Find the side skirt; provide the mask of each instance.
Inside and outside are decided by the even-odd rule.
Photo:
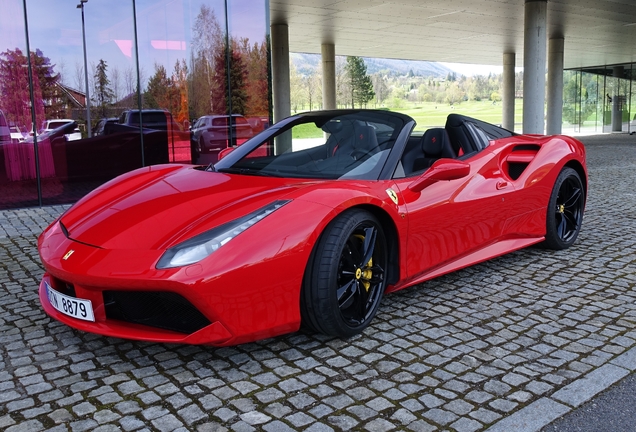
[[[539,243],[546,238],[540,237],[505,239],[489,245],[483,248],[463,256],[453,261],[444,264],[419,275],[415,278],[406,280],[393,286],[387,288],[387,293],[394,292],[423,282],[463,268],[486,261],[499,256]]]

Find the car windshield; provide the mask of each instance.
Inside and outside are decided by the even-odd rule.
[[[217,171],[250,175],[304,178],[335,179],[377,179],[404,124],[404,118],[386,113],[374,111],[337,112],[333,111],[320,115],[302,115],[271,133],[258,135],[264,140],[256,145],[246,145],[247,149],[241,147],[226,161],[221,161],[216,167]]]

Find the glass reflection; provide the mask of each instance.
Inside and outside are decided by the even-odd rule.
[[[29,91],[28,64],[22,3],[14,0],[0,0],[0,75],[0,209],[38,205],[38,191],[36,179],[35,149],[33,143],[25,142],[32,127],[31,103]],[[45,81],[44,90],[46,95],[50,89],[45,79],[51,79],[50,67],[41,52],[33,52],[31,64],[34,75],[35,112],[40,119],[44,119],[44,99],[40,80]],[[41,153],[50,155],[50,147],[47,151],[40,149]],[[43,185],[49,189],[48,182]]]
[[[34,205],[38,204],[37,177],[41,178],[43,204],[72,202],[111,178],[144,165],[164,163],[214,163],[223,149],[239,145],[270,125],[269,62],[267,0],[248,1],[202,0],[133,0],[122,2],[83,1],[85,39],[82,32],[81,0],[28,0],[28,13],[24,14],[20,0],[0,0],[0,116],[0,183],[3,193],[0,208]],[[24,19],[15,18],[27,16],[33,78],[29,83]],[[34,102],[30,101],[29,84],[33,88]],[[40,164],[35,160],[36,140]],[[132,17],[135,4],[136,22]]]
[[[251,128],[251,136],[262,131],[270,125],[270,101],[269,61],[270,57],[268,15],[269,3],[265,1],[235,0],[228,0],[228,27],[229,31],[230,87],[231,100],[226,105],[226,112],[244,116]],[[243,140],[237,123],[236,144],[240,145]]]

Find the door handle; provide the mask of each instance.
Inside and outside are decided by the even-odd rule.
[[[501,180],[499,181],[498,181],[496,185],[496,189],[499,190],[503,189],[509,186],[509,182]]]

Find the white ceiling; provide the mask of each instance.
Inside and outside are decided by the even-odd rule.
[[[515,52],[517,66],[523,66],[524,0],[270,0],[270,18],[272,24],[288,23],[290,52],[320,53],[322,43],[335,43],[336,55],[355,55],[359,56],[476,64],[501,65],[504,52]],[[548,0],[548,38],[562,35],[565,39],[565,68],[618,64],[636,61],[636,0]]]

